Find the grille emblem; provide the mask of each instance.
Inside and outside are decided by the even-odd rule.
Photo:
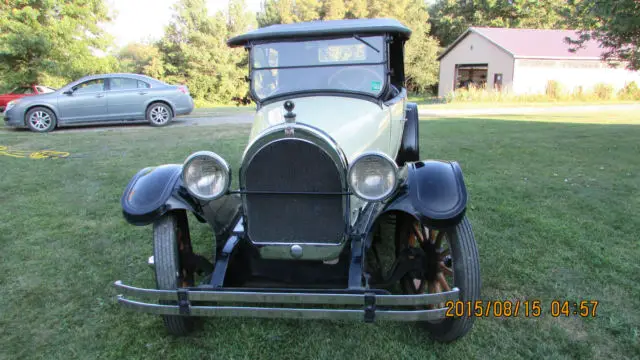
[[[289,100],[284,103],[284,107],[287,112],[284,116],[286,125],[285,128],[285,135],[288,136],[293,136],[294,134],[294,129],[293,124],[295,124],[296,120],[296,114],[292,112],[295,107],[295,105],[293,102]]]

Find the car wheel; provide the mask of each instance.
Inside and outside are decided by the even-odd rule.
[[[179,225],[186,224],[186,215],[183,210],[180,212],[169,212],[153,223],[154,253],[154,263],[157,289],[162,290],[174,290],[179,287],[189,286],[193,286],[193,278],[185,273],[180,264],[180,250],[185,247],[181,242],[185,229]],[[175,315],[162,315],[162,317],[165,327],[169,333],[179,336],[187,335],[194,329],[195,319],[190,317]],[[167,305],[176,305],[177,301],[160,301],[160,304]]]
[[[164,126],[168,124],[172,119],[172,112],[171,108],[167,105],[163,103],[152,103],[148,108],[146,114],[146,118],[152,126]]]
[[[25,122],[27,126],[31,131],[38,132],[47,132],[51,131],[55,128],[57,124],[57,120],[55,115],[50,109],[43,107],[35,107],[28,111],[25,117]]]
[[[443,230],[436,230],[421,226],[419,222],[410,216],[406,216],[401,219],[397,228],[396,239],[396,253],[406,247],[420,247],[424,250],[428,262],[437,266],[429,268],[428,275],[422,278],[413,277],[411,273],[404,276],[400,282],[400,288],[404,294],[436,293],[447,291],[454,287],[460,288],[459,302],[472,303],[480,298],[481,279],[477,247],[470,223],[466,217],[454,228]],[[473,326],[474,316],[461,316],[425,322],[421,323],[430,333],[435,340],[446,342],[453,341],[465,335]],[[431,306],[431,308],[445,308],[444,303]]]

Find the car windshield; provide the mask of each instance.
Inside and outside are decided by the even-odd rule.
[[[51,93],[56,91],[55,89],[44,86],[39,86],[38,89],[40,93]]]
[[[384,42],[382,36],[370,36],[292,42],[271,42],[252,46],[252,90],[259,100],[284,94],[305,91],[345,91],[361,93],[378,97],[384,89],[386,80],[385,71]]]
[[[33,94],[33,89],[30,87],[19,87],[14,89],[10,92],[13,94]]]

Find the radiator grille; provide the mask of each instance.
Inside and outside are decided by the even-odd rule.
[[[328,154],[322,149],[309,141],[298,139],[280,139],[269,144],[258,151],[249,161],[245,168],[244,187],[246,191],[275,192],[309,192],[317,194],[245,194],[245,204],[248,234],[253,243],[266,242],[291,243],[339,243],[345,230],[345,225],[343,195],[320,195],[316,193],[340,193],[342,189],[342,180],[337,166]]]

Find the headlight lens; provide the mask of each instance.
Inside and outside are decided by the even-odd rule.
[[[218,198],[224,194],[228,188],[230,183],[230,174],[229,165],[218,155],[212,152],[206,151],[201,151],[190,155],[185,161],[182,172],[183,182],[189,193],[200,200],[212,200]]]
[[[13,107],[18,103],[18,100],[11,100],[13,101],[9,101],[6,106],[5,111],[5,112],[12,108]]]
[[[372,201],[382,200],[392,194],[396,187],[397,183],[397,166],[394,161],[386,155],[382,153],[374,152],[376,153],[365,153],[356,158],[349,168],[348,175],[350,185],[353,192],[359,197],[365,200]]]

